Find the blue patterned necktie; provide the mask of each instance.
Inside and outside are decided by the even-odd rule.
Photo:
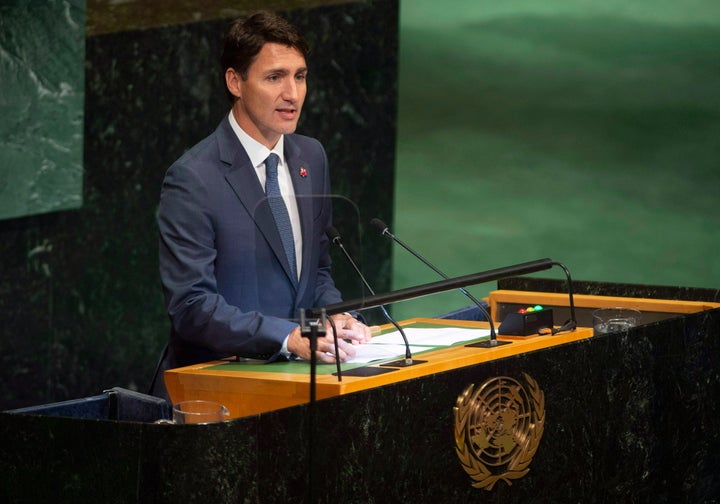
[[[266,169],[266,192],[273,216],[281,238],[290,267],[292,275],[294,281],[297,282],[297,267],[293,231],[287,208],[282,197],[278,181],[278,165],[279,157],[272,152],[265,161]]]

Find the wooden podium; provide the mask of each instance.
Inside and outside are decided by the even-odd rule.
[[[239,418],[306,403],[310,397],[310,375],[308,362],[259,364],[235,363],[231,361],[216,361],[165,371],[165,382],[173,403],[196,399],[212,400],[225,405],[230,410],[230,418]],[[521,338],[497,338],[503,340],[511,340],[512,344],[487,349],[468,347],[462,344],[424,352],[414,356],[427,362],[408,367],[391,369],[382,374],[366,377],[342,375],[341,380],[327,371],[335,371],[335,365],[321,364],[317,365],[326,373],[316,375],[316,398],[323,399],[344,395],[490,361],[591,337],[592,328],[580,328],[576,331],[560,334],[550,337],[536,336]],[[424,326],[482,328],[489,328],[488,322],[481,322],[418,318],[399,322],[402,327]],[[383,361],[366,365],[373,368],[381,366]],[[382,329],[394,330],[389,324]]]
[[[316,376],[316,399],[323,399],[340,396],[404,381],[561,345],[592,337],[593,333],[590,311],[599,308],[621,306],[638,309],[645,315],[643,323],[720,307],[720,303],[632,298],[616,296],[575,295],[576,315],[583,325],[573,332],[564,332],[551,336],[534,335],[522,337],[499,336],[498,339],[512,343],[492,348],[474,348],[461,344],[422,353],[420,358],[427,362],[410,367],[394,369],[386,373],[368,377],[342,376],[342,382],[327,370],[335,370],[335,365],[319,364],[319,369],[326,371]],[[202,399],[216,401],[228,407],[231,418],[239,418],[306,403],[310,400],[310,382],[309,363],[303,362],[262,364],[249,362],[216,361],[165,371],[165,383],[173,403],[189,400]],[[569,316],[567,294],[498,290],[489,294],[490,312],[499,319],[520,307],[539,304],[553,309],[563,317]],[[417,318],[400,322],[403,327],[422,326],[488,328],[488,322],[483,322]],[[381,366],[382,362],[367,365],[371,367]],[[495,327],[499,326],[501,320],[495,320]],[[393,330],[389,324],[383,330]]]

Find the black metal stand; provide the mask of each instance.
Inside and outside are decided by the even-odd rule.
[[[487,340],[475,343],[465,345],[466,347],[487,348],[492,348],[503,345],[512,343],[509,341],[503,341],[495,339]]]
[[[310,363],[311,368],[310,385],[310,400],[308,408],[308,446],[307,450],[308,456],[308,502],[316,502],[316,491],[314,473],[314,455],[315,445],[314,441],[315,421],[316,385],[317,351],[317,337],[326,334],[326,314],[325,309],[321,310],[320,319],[315,319],[307,320],[305,314],[305,310],[300,309],[300,316],[301,336],[309,338],[311,354]]]
[[[310,402],[313,403],[316,397],[316,386],[317,348],[317,340],[318,336],[324,336],[326,333],[325,325],[326,321],[326,313],[324,309],[321,310],[320,319],[306,319],[305,310],[300,309],[300,323],[302,336],[310,339],[310,345],[311,355],[310,359],[311,369],[310,392]]]

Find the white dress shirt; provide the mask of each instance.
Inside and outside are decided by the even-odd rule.
[[[300,220],[297,202],[295,198],[294,189],[287,165],[284,158],[284,136],[282,136],[272,150],[253,139],[240,127],[231,111],[229,115],[229,122],[249,157],[252,164],[255,168],[256,174],[262,187],[265,188],[266,180],[266,172],[265,161],[272,151],[279,157],[278,170],[278,182],[283,199],[287,208],[293,232],[298,280],[301,274],[302,256],[302,237]]]

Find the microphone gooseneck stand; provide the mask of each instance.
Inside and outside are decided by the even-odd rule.
[[[333,331],[334,352],[336,364],[336,371],[339,383],[342,381],[342,372],[341,370],[340,359],[336,357],[339,355],[339,347],[337,331],[334,321],[331,317],[327,317],[327,321],[330,325]]]
[[[422,360],[413,359],[408,339],[404,331],[394,318],[390,316],[384,305],[380,304],[379,307],[388,321],[396,328],[401,335],[403,339],[405,347],[405,358],[400,360],[383,364],[383,366],[390,367],[405,367],[427,362]],[[369,292],[374,296],[375,292],[369,284],[355,262],[348,253],[343,244],[339,232],[333,226],[329,226],[326,230],[327,235],[333,244],[337,245],[342,251],[347,260],[351,265]]]
[[[373,218],[370,223],[381,231],[381,235],[388,237],[426,265],[444,279],[450,279],[447,275],[431,263],[424,257],[390,232],[388,225],[378,218]],[[509,341],[498,341],[494,323],[490,314],[480,302],[463,287],[459,287],[458,290],[474,303],[487,319],[490,327],[490,340],[467,345],[485,348],[489,348],[512,343]]]
[[[556,329],[552,327],[550,334],[554,335],[560,332],[567,331],[574,331],[577,327],[577,322],[574,303],[574,291],[570,273],[567,267],[563,264],[559,262],[553,262],[553,265],[559,266],[565,272],[569,301],[570,319],[565,322],[562,326]]]

